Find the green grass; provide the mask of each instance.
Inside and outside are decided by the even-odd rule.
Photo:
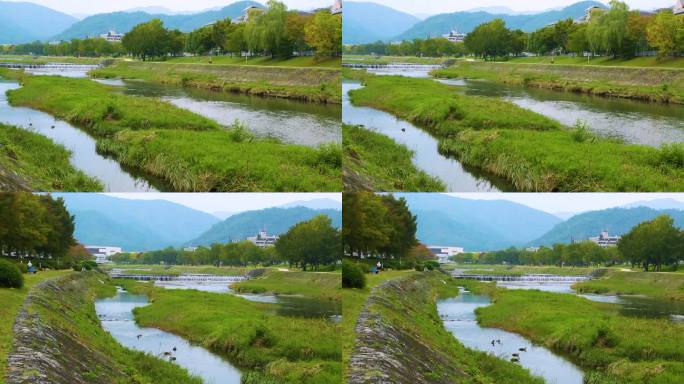
[[[175,191],[326,191],[341,190],[341,146],[331,145],[314,148],[280,143],[270,139],[257,139],[241,126],[223,128],[213,121],[157,99],[123,95],[112,91],[112,88],[89,80],[44,76],[22,76],[23,87],[8,93],[11,104],[38,109],[70,122],[95,136],[98,152],[114,156],[122,164],[162,179]]]
[[[491,265],[483,264],[455,264],[448,265],[449,269],[457,268],[460,269],[465,269],[467,273],[477,273],[497,275],[513,275],[536,274],[549,274],[565,276],[590,275],[597,270],[597,268],[587,267],[567,267],[545,266]]]
[[[341,103],[341,81],[339,68],[305,68],[285,66],[237,65],[148,62],[129,62],[119,61],[116,65],[91,71],[92,76],[103,78],[139,79],[152,82],[227,92],[236,92],[264,96],[297,99],[311,102],[328,103]]]
[[[664,319],[650,319],[626,317],[618,314],[619,305],[593,302],[578,296],[538,291],[497,289],[493,295],[493,305],[476,310],[478,320],[482,326],[500,328],[523,335],[536,343],[544,345],[567,356],[587,371],[588,384],[636,383],[660,384],[680,382],[684,379],[684,347],[681,342],[684,325]]]
[[[71,153],[61,145],[56,144],[44,136],[17,127],[0,124],[0,184],[4,190],[19,190],[26,189],[36,191],[46,191],[96,192],[103,190],[103,185],[97,180],[76,169],[70,162]]]
[[[684,147],[673,145],[659,149],[636,145],[630,145],[614,140],[597,137],[581,127],[574,129],[562,126],[558,122],[499,99],[463,95],[457,88],[428,79],[419,79],[394,76],[379,76],[363,75],[364,88],[350,92],[352,103],[383,110],[420,126],[438,138],[440,152],[457,158],[464,164],[505,179],[519,191],[551,191],[570,192],[593,191],[684,191],[684,173],[678,159],[684,158]]]
[[[531,57],[512,58],[508,61],[514,63],[539,64],[581,65],[616,66],[621,67],[660,68],[677,68],[684,69],[684,58],[679,57],[675,58],[666,58],[659,60],[655,57],[638,57],[627,59],[613,59],[610,57],[596,57],[588,60],[586,57],[570,57],[563,56],[559,57],[541,56]]]
[[[341,278],[339,273],[325,272],[301,272],[268,270],[264,275],[254,279],[234,284],[230,287],[239,292],[262,293],[294,295],[301,295],[330,300],[341,301]]]
[[[69,271],[49,271],[45,272],[40,272],[36,274],[24,274],[24,285],[22,289],[8,288],[0,288],[0,383],[5,378],[7,366],[7,359],[8,355],[11,350],[14,336],[13,329],[16,317],[25,299],[32,287],[41,282],[46,280],[55,278],[69,274]]]
[[[578,283],[574,286],[579,292],[605,294],[632,295],[644,295],[655,298],[670,300],[684,301],[684,275],[680,273],[658,272],[634,272],[610,271],[602,278],[585,282]]]
[[[435,307],[437,299],[456,295],[458,291],[455,281],[438,272],[413,273],[405,277],[395,280],[376,293],[377,298],[369,308],[370,313],[380,315],[379,321],[389,334],[385,344],[377,348],[384,351],[389,349],[400,352],[402,356],[392,356],[401,360],[409,359],[408,355],[421,361],[429,361],[429,370],[426,374],[435,378],[436,382],[463,383],[483,383],[500,384],[527,383],[531,384],[544,382],[539,378],[534,377],[524,368],[489,354],[466,348],[444,327]],[[423,371],[425,367],[417,365],[411,369]]]
[[[19,63],[42,64],[57,62],[60,63],[87,64],[99,64],[102,60],[111,59],[106,57],[98,58],[81,57],[63,56],[36,56],[36,57],[25,55],[0,55],[0,63]]]
[[[317,60],[313,57],[295,57],[286,59],[265,57],[252,57],[247,59],[242,57],[220,56],[196,56],[194,57],[186,57],[168,58],[165,62],[172,63],[189,63],[206,64],[229,65],[247,65],[264,66],[287,67],[314,68],[320,67],[325,68],[339,68],[341,64],[341,58],[324,58]]]
[[[257,371],[255,382],[266,382],[314,384],[339,384],[341,375],[341,355],[339,333],[340,325],[324,319],[312,319],[280,316],[275,313],[273,304],[252,302],[234,295],[211,293],[192,290],[164,290],[151,285],[125,281],[125,285],[133,292],[147,293],[150,298],[152,305],[133,310],[136,321],[142,325],[156,327],[177,334],[224,356],[243,369]]]
[[[413,153],[406,147],[383,135],[358,126],[345,125],[343,127],[343,147],[344,151],[343,172],[343,179],[346,190],[400,191],[421,192],[445,191],[445,187],[440,180],[415,167],[412,161]]]
[[[445,78],[476,78],[512,84],[523,84],[528,86],[580,93],[667,103],[684,103],[684,70],[671,68],[592,65],[588,66],[555,64],[531,64],[512,62],[468,62],[460,61],[451,67],[431,72],[435,76]]]
[[[228,267],[200,266],[170,265],[137,264],[109,264],[100,268],[110,270],[113,268],[127,269],[126,273],[140,274],[178,275],[183,273],[198,274],[207,274],[227,276],[232,276],[243,275],[254,268]]]

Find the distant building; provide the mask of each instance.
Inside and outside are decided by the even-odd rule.
[[[436,256],[438,263],[446,263],[450,261],[450,257],[457,255],[464,252],[464,248],[460,247],[439,246],[433,245],[426,247]]]
[[[330,10],[331,13],[335,15],[336,14],[342,14],[342,1],[340,0],[335,0],[334,4],[333,5]]]
[[[466,36],[466,34],[457,32],[456,30],[451,30],[450,33],[442,35],[442,36],[451,42],[457,43],[458,42],[463,42]]]
[[[118,247],[106,246],[87,245],[85,248],[89,253],[95,257],[98,264],[105,263],[109,262],[110,257],[117,254],[122,253],[122,248]]]
[[[110,31],[105,34],[100,35],[100,37],[110,42],[121,42],[124,36],[125,35],[121,33],[117,33],[114,31]]]
[[[198,247],[194,246],[190,247],[185,247],[183,250],[186,252],[193,252],[197,251]]]
[[[684,15],[684,1],[682,0],[677,0],[677,2],[673,9],[673,13],[676,15]]]
[[[602,231],[599,236],[595,237],[590,237],[589,240],[593,242],[602,247],[607,247],[616,246],[621,238],[620,236],[610,236],[607,231]]]
[[[532,252],[538,252],[540,249],[540,247],[529,247],[525,249],[525,251]]]
[[[260,230],[257,236],[252,237],[248,237],[247,240],[259,247],[264,248],[275,246],[275,244],[279,238],[279,236],[273,235],[268,235],[266,230]]]

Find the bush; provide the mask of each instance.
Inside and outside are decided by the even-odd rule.
[[[360,267],[354,263],[344,260],[342,268],[342,284],[344,288],[364,288],[366,284],[366,279],[365,275]]]
[[[24,279],[22,274],[19,268],[13,263],[6,260],[0,260],[0,287],[5,288],[23,288]]]
[[[75,271],[79,272],[83,270],[83,267],[81,263],[74,263],[72,267],[74,271]]]
[[[424,265],[427,269],[431,271],[437,269],[439,269],[439,263],[435,261],[431,260],[429,260],[424,262]]]
[[[82,261],[81,265],[82,263],[83,268],[89,271],[94,269],[96,270],[98,269],[98,265],[95,261],[89,260],[86,261]]]

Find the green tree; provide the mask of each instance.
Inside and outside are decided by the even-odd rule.
[[[305,271],[310,267],[314,270],[318,270],[320,265],[328,265],[333,264],[341,259],[342,251],[341,241],[339,231],[333,227],[331,219],[325,215],[320,215],[310,220],[299,223],[294,226],[276,242],[276,251],[283,259],[288,261],[292,265],[297,265]]]
[[[658,58],[661,59],[665,57],[674,55],[677,50],[683,48],[684,40],[684,19],[675,15],[669,10],[660,11],[651,21],[646,28],[648,43],[657,49],[658,53]]]
[[[669,215],[661,215],[653,220],[641,223],[635,227],[618,241],[618,248],[622,255],[634,265],[641,265],[647,272],[652,265],[656,271],[660,271],[663,265],[673,265],[684,259],[684,236],[681,231],[674,226],[674,221]]]
[[[305,42],[316,51],[316,56],[336,56],[340,54],[342,42],[342,20],[339,16],[330,14],[328,11],[318,11],[305,28]]]

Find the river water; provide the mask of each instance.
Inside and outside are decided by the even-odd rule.
[[[355,106],[351,104],[348,93],[349,91],[362,88],[361,83],[345,80],[342,85],[343,93],[343,122],[352,125],[362,125],[367,129],[380,133],[407,147],[414,152],[413,162],[416,167],[439,179],[446,185],[449,192],[495,192],[513,189],[503,182],[497,182],[495,178],[482,176],[476,172],[465,168],[462,164],[455,159],[444,156],[438,152],[438,141],[425,131],[404,120],[399,119],[388,113],[372,108]]]
[[[108,192],[152,192],[168,189],[161,183],[151,183],[152,178],[144,177],[122,167],[117,161],[98,154],[96,150],[96,141],[86,133],[64,121],[55,118],[49,114],[28,108],[10,106],[7,100],[6,91],[21,87],[17,82],[0,80],[0,122],[6,124],[15,126],[38,133],[67,148],[72,154],[70,160],[74,167],[101,181]]]
[[[253,96],[235,93],[162,85],[140,81],[102,80],[102,83],[122,87],[123,94],[160,98],[182,108],[216,121],[225,126],[229,126],[236,120],[243,122],[250,131],[261,137],[273,137],[285,143],[315,147],[329,143],[342,143],[340,122],[341,106],[312,103],[276,98]]]
[[[477,322],[475,312],[477,308],[491,305],[491,300],[485,295],[476,295],[467,291],[461,291],[459,296],[439,301],[437,305],[438,312],[446,328],[465,346],[488,353],[508,361],[515,354],[519,354],[519,364],[529,370],[533,374],[544,378],[548,384],[583,384],[583,372],[576,366],[564,358],[555,354],[542,346],[535,345],[519,335],[496,328],[489,328],[481,327]],[[519,351],[520,347],[527,351]]]
[[[143,295],[134,295],[119,289],[116,296],[95,301],[95,308],[102,325],[118,342],[129,348],[148,353],[163,359],[169,359],[163,353],[169,353],[176,358],[175,363],[188,370],[191,374],[201,377],[205,384],[239,384],[241,379],[241,372],[225,360],[203,348],[191,344],[184,339],[173,334],[154,328],[141,328],[135,322],[132,312],[134,308],[141,307],[149,304],[147,297]]]

